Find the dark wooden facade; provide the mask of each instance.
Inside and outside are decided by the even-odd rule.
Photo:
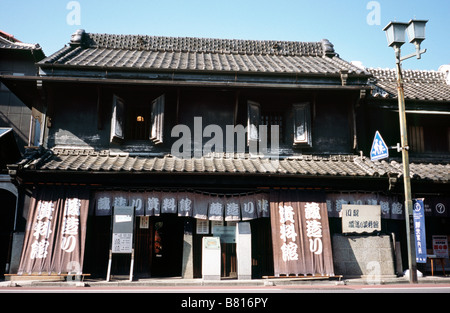
[[[2,208],[0,212],[1,227],[0,228],[0,245],[2,249],[0,252],[0,276],[9,271],[10,265],[13,238],[15,230],[15,226],[16,204],[22,202],[22,198],[19,194],[17,188],[12,184],[8,173],[7,164],[11,164],[20,160],[25,150],[25,147],[29,145],[30,126],[33,124],[31,118],[32,113],[31,108],[26,106],[21,100],[2,83],[0,81],[0,203],[2,203]],[[35,63],[41,60],[45,57],[40,45],[23,43],[11,35],[0,30],[0,75],[33,76],[37,73]]]
[[[11,176],[28,194],[40,186],[74,186],[90,189],[92,204],[88,221],[85,264],[84,271],[104,277],[108,256],[111,217],[95,215],[95,194],[100,191],[142,192],[152,190],[171,192],[189,191],[224,197],[233,195],[256,194],[282,189],[308,190],[331,194],[359,195],[372,194],[376,197],[402,197],[401,168],[390,162],[372,162],[367,158],[375,130],[380,130],[391,146],[398,137],[398,129],[393,100],[373,97],[373,73],[359,69],[339,58],[329,42],[307,43],[256,41],[235,41],[208,39],[102,35],[79,32],[66,47],[38,63],[40,75],[17,78],[6,75],[1,79],[13,90],[28,100],[27,105],[39,113],[43,122],[41,147],[29,150],[23,161],[9,167]],[[201,234],[196,234],[197,218],[162,215],[150,217],[150,228],[138,229],[136,235],[136,271],[140,276],[183,276],[183,235],[192,234],[193,277],[201,277]],[[236,144],[227,151],[226,126],[278,125],[280,130],[278,157],[280,164],[273,169],[262,154],[252,155],[247,131],[242,151]],[[253,278],[274,274],[270,222],[267,217],[250,220],[252,231]],[[434,167],[428,164],[429,176],[418,177],[412,182],[417,194],[434,190],[438,196],[448,197],[448,173],[442,177],[432,176],[443,166],[448,169],[448,146],[442,161]],[[180,134],[173,134],[172,129],[181,124],[191,131],[190,155],[179,158],[171,150],[180,138]],[[236,273],[234,244],[224,244],[222,277]],[[404,235],[402,220],[386,218],[383,222],[383,232]],[[209,125],[218,125],[222,132],[211,150],[203,151],[214,136],[206,130]],[[340,218],[329,210],[330,233],[340,233]],[[125,273],[129,260],[125,257],[115,265],[114,271]],[[447,115],[439,117],[441,128],[448,124]],[[448,99],[435,105],[448,111]],[[194,123],[196,117],[201,117],[201,127]],[[28,208],[19,208],[21,216]]]

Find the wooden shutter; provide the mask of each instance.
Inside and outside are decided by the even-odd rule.
[[[311,147],[312,145],[311,125],[311,121],[310,104],[308,103],[302,103],[293,105],[294,125],[294,145],[302,145]]]
[[[121,143],[124,139],[124,117],[125,109],[124,104],[124,100],[115,95],[114,94],[113,99],[112,113],[111,128],[111,137],[110,139],[112,143]]]
[[[258,135],[258,131],[260,120],[260,111],[261,111],[259,103],[251,101],[248,101],[247,103],[248,111],[248,115],[247,132],[248,144],[252,141],[258,141],[259,137]]]
[[[164,119],[165,96],[164,94],[152,101],[151,123],[150,138],[148,138],[156,144],[164,143],[163,142]]]

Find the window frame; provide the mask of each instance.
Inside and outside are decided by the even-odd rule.
[[[294,147],[312,147],[312,131],[311,110],[311,106],[309,102],[304,102],[302,103],[296,103],[292,104],[293,118],[293,136],[294,134],[293,143]]]
[[[132,112],[136,113],[138,110],[127,110],[127,100],[115,94],[114,93],[112,103],[111,127],[110,134],[110,143],[122,145],[121,144],[137,140],[142,141],[149,141],[156,145],[164,143],[164,122],[165,100],[165,94],[153,99],[149,105],[150,107],[150,112],[149,116],[144,116],[144,120],[150,117],[150,125],[146,126],[151,128],[148,131],[148,138],[145,134],[146,139],[127,138],[126,132],[128,127],[132,127],[132,125],[126,125],[130,123],[130,119],[134,119],[132,123],[137,123],[135,120],[137,116],[131,116]]]

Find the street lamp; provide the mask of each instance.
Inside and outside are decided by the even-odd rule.
[[[403,81],[401,66],[401,61],[414,57],[420,59],[422,54],[426,52],[426,49],[421,50],[420,46],[425,37],[425,30],[426,20],[411,20],[409,23],[391,22],[384,28],[389,46],[394,48],[396,59],[398,96],[399,114],[400,124],[401,146],[403,169],[404,188],[405,198],[405,214],[407,237],[408,258],[409,272],[409,279],[410,283],[417,283],[417,269],[415,248],[412,204],[411,191],[409,162],[406,118]],[[401,58],[401,47],[405,42],[405,33],[407,33],[410,43],[414,44],[416,48],[416,52]]]

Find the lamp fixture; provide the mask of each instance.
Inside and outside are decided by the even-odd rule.
[[[398,56],[398,61],[402,61],[410,58],[416,56],[419,60],[422,54],[426,52],[426,49],[422,50],[420,48],[422,41],[425,40],[425,26],[428,20],[410,20],[409,23],[397,22],[391,22],[382,30],[385,31],[389,47],[393,47],[397,54],[400,55],[399,51],[401,46],[405,43],[405,34],[409,35],[408,36],[409,42],[414,44],[416,48],[416,52],[401,58]]]

